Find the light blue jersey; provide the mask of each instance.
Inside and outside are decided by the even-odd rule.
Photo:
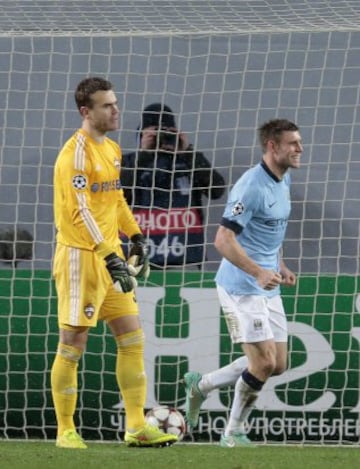
[[[284,238],[291,208],[289,187],[291,178],[287,172],[281,181],[271,172],[263,161],[244,173],[231,190],[223,215],[222,225],[233,230],[236,234],[236,238],[251,259],[264,268],[279,271],[279,254]],[[224,288],[228,293],[238,295],[261,295],[271,297],[279,294],[280,287],[268,291],[259,287],[255,278],[232,264],[227,259],[223,258],[215,278],[216,282]]]

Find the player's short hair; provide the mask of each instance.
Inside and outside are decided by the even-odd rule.
[[[299,127],[294,123],[286,119],[273,119],[266,122],[259,127],[258,131],[260,144],[263,150],[266,151],[267,142],[270,140],[274,140],[275,142],[279,143],[281,139],[282,133],[286,131],[298,131]]]
[[[113,86],[111,82],[107,80],[100,77],[90,77],[81,81],[78,85],[75,91],[75,101],[78,108],[79,109],[84,106],[92,108],[93,104],[92,95],[99,91],[108,91],[113,89]]]

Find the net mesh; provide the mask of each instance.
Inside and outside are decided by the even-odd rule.
[[[287,31],[336,30],[356,31],[359,27],[359,8],[357,0],[252,0],[248,1],[238,0],[227,1],[187,0],[180,2],[175,0],[93,1],[82,0],[74,1],[18,1],[4,0],[2,4],[2,16],[0,23],[2,34],[25,35],[30,34],[41,35],[84,35],[88,33],[92,35],[115,35],[119,36],[153,34],[179,34],[219,34]]]

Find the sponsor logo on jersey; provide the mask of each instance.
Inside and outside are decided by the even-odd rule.
[[[91,185],[90,190],[95,193],[100,191],[101,192],[108,192],[118,190],[121,188],[120,179],[115,179],[117,180],[99,182],[95,182]]]
[[[112,191],[119,190],[121,186],[120,181],[120,179],[117,179],[109,181],[104,181],[100,183],[100,191],[103,192],[107,192]]]
[[[266,220],[265,219],[264,224],[271,227],[286,227],[288,220],[287,218],[282,218],[280,219],[272,219]]]

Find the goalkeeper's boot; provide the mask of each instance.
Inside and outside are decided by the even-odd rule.
[[[178,441],[178,436],[171,434],[167,434],[161,431],[158,427],[148,424],[136,432],[132,433],[126,431],[124,440],[126,445],[130,447],[164,447],[169,446],[173,444]]]
[[[190,430],[197,426],[199,417],[200,409],[202,404],[207,396],[203,394],[200,390],[198,385],[202,377],[201,373],[195,372],[189,372],[184,375],[184,381],[186,394],[185,411],[186,420]]]
[[[56,442],[56,446],[60,448],[79,449],[86,449],[87,447],[83,440],[80,436],[75,430],[70,429],[65,431],[62,435],[57,437]]]
[[[227,437],[223,434],[221,437],[220,442],[220,446],[223,447],[229,448],[236,447],[255,447],[257,446],[253,443],[251,441],[244,433],[234,433],[236,432],[232,433],[228,436]]]

